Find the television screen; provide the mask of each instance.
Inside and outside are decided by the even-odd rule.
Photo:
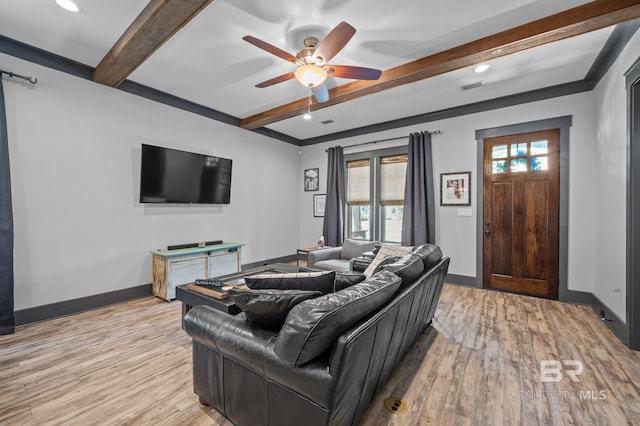
[[[187,203],[210,204],[230,204],[230,199],[232,160],[228,159],[142,144],[140,186],[140,203]]]

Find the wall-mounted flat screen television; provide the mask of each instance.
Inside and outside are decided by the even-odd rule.
[[[140,184],[140,203],[186,203],[209,204],[230,204],[232,166],[232,160],[228,159],[155,146],[142,144]]]

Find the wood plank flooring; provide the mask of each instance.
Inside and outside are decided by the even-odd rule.
[[[628,350],[588,307],[492,291],[446,285],[431,329],[423,333],[389,381],[377,394],[361,425],[609,425],[640,424],[640,353]],[[45,322],[18,327],[14,335],[0,336],[0,425],[230,425],[216,410],[201,406],[192,390],[190,339],[180,327],[181,305],[177,302],[169,303],[150,297]],[[585,366],[575,383],[566,375],[558,383],[541,383],[539,365],[540,360],[579,360]],[[399,415],[387,413],[383,401],[391,395],[407,403],[407,413]]]

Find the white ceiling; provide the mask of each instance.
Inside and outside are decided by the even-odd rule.
[[[215,0],[132,73],[127,79],[240,118],[244,118],[307,96],[308,91],[294,79],[265,89],[254,88],[255,84],[293,70],[294,66],[243,41],[242,36],[252,35],[294,54],[302,47],[302,39],[309,35],[323,36],[343,20],[357,28],[356,34],[341,52],[331,60],[332,64],[365,66],[384,70],[589,2],[582,0],[463,0],[453,1],[431,0],[410,0],[395,2],[376,0],[326,0],[313,2],[286,0]],[[599,30],[492,61],[489,72],[477,75],[469,68],[381,92],[314,112],[312,121],[296,117],[272,124],[268,128],[299,139],[304,139],[401,118],[583,79],[609,36],[613,28]],[[53,0],[0,0],[0,34],[27,44],[90,66],[95,67],[146,5],[146,0],[77,0],[83,13],[74,14],[59,8]],[[462,91],[461,86],[483,81],[483,87]],[[330,78],[328,84],[330,88],[352,81]],[[330,119],[335,121],[325,126],[319,122]]]

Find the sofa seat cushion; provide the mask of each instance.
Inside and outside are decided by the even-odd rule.
[[[436,245],[430,244],[425,244],[416,248],[413,253],[419,256],[423,259],[424,263],[424,269],[428,270],[435,266],[442,258],[442,252],[440,248]]]
[[[393,297],[402,282],[400,277],[388,271],[382,271],[371,278],[335,293],[304,301],[292,308],[276,339],[274,350],[277,355],[291,366],[300,366],[312,360],[331,348],[338,336],[345,330],[376,310]]]
[[[313,268],[315,268],[330,271],[342,272],[346,272],[350,271],[350,261],[343,259],[328,259],[326,260],[318,261],[314,263]]]
[[[244,278],[245,284],[251,289],[308,290],[319,291],[325,294],[333,292],[335,276],[335,271],[318,271],[316,272],[286,273],[272,273],[251,275]]]
[[[396,257],[403,256],[412,252],[412,247],[398,246],[397,245],[383,244],[380,249],[371,263],[364,272],[367,277],[371,277],[375,272],[379,264],[386,258],[392,256]]]
[[[320,296],[324,294],[319,291],[299,290],[284,290],[274,289],[254,290],[248,289],[246,290],[230,290],[229,295],[240,309],[244,312],[246,317],[249,321],[268,328],[275,329],[279,329],[284,322],[289,311],[296,305],[306,300]]]
[[[401,277],[402,281],[401,288],[402,288],[412,283],[421,276],[424,271],[424,263],[422,258],[416,254],[412,253],[399,258],[394,262],[383,266],[382,270],[389,271]]]

